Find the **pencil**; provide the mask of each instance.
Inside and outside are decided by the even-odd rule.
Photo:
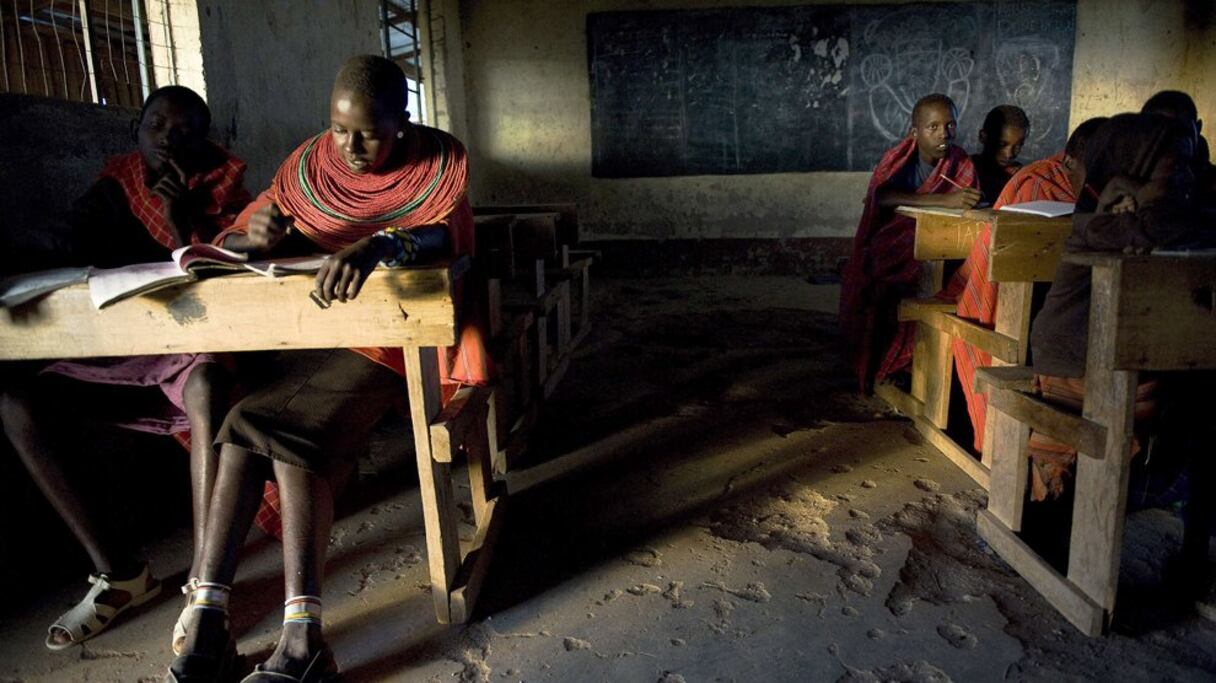
[[[950,184],[961,190],[968,189],[963,186],[943,173],[941,176],[941,178]]]

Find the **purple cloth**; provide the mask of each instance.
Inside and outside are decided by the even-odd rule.
[[[188,431],[190,427],[184,404],[184,389],[191,372],[200,365],[218,361],[213,354],[171,354],[112,358],[94,358],[56,361],[41,372],[57,374],[79,381],[96,384],[138,387],[157,387],[169,401],[158,414],[141,413],[116,419],[115,423],[124,428],[156,434],[171,434]]]

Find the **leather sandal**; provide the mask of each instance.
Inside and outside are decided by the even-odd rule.
[[[112,624],[115,619],[125,611],[143,604],[154,598],[160,593],[161,583],[151,576],[149,566],[145,564],[141,572],[135,578],[123,581],[115,581],[105,574],[91,574],[87,580],[92,586],[84,598],[73,608],[59,617],[49,628],[45,644],[49,650],[60,651],[96,636]],[[97,600],[106,591],[126,592],[131,597],[125,604],[116,607]],[[69,641],[61,643],[54,641],[53,637],[57,632],[67,634]]]
[[[264,670],[264,664],[257,665],[252,673],[242,679],[240,683],[339,683],[342,679],[332,651],[329,647],[325,647],[313,656],[303,674],[298,677],[283,673]]]

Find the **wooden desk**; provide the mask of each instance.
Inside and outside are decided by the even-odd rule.
[[[1027,358],[1033,282],[1051,281],[1066,238],[1071,229],[1071,217],[1051,218],[987,209],[961,209],[897,207],[896,212],[915,219],[914,257],[922,263],[922,277],[917,300],[906,301],[900,306],[899,320],[917,323],[916,344],[914,349],[911,392],[905,393],[890,386],[876,387],[875,393],[909,416],[924,437],[986,490],[989,484],[989,459],[978,461],[970,453],[970,444],[960,445],[946,434],[953,369],[953,338],[961,339],[991,354],[995,365],[1023,365]],[[945,261],[966,259],[984,227],[992,227],[988,279],[1000,284],[994,330],[955,316],[956,304],[929,299],[943,288]]]
[[[1015,428],[1002,432],[1001,451],[993,462],[993,484],[987,509],[979,511],[976,524],[981,535],[1025,578],[1080,630],[1093,636],[1101,633],[1114,607],[1122,547],[1132,443],[1135,395],[1140,371],[1178,371],[1216,368],[1216,293],[1216,256],[1126,256],[1111,254],[1065,254],[1064,261],[1093,268],[1086,374],[1086,393],[1078,428],[1067,430],[1078,449],[1074,507],[1067,575],[1063,577],[1017,537],[1027,482],[1026,440],[1030,427],[1024,423],[1005,421]]]
[[[441,411],[437,348],[454,345],[458,336],[452,286],[468,269],[467,257],[453,263],[428,267],[372,271],[357,300],[322,310],[307,295],[314,285],[311,275],[272,279],[254,275],[235,275],[210,279],[121,301],[101,311],[93,309],[86,284],[69,287],[14,309],[0,309],[0,360],[119,356],[187,352],[225,352],[360,347],[403,347],[435,609],[438,620],[446,624],[451,618],[453,600],[460,602],[458,616],[466,619],[477,588],[466,585],[470,576],[478,584],[481,576],[489,556],[476,543],[462,567],[450,462],[437,461],[432,446],[432,424]],[[478,538],[484,542],[493,514],[479,521]]]

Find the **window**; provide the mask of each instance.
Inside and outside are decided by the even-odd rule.
[[[153,86],[148,28],[143,0],[0,0],[0,92],[36,95],[77,101],[137,108]]]
[[[418,123],[424,123],[427,119],[422,97],[423,90],[421,60],[421,41],[419,37],[417,0],[381,0],[381,25],[383,34],[382,39],[385,56],[397,63],[406,74],[408,91],[408,108],[411,120]]]

